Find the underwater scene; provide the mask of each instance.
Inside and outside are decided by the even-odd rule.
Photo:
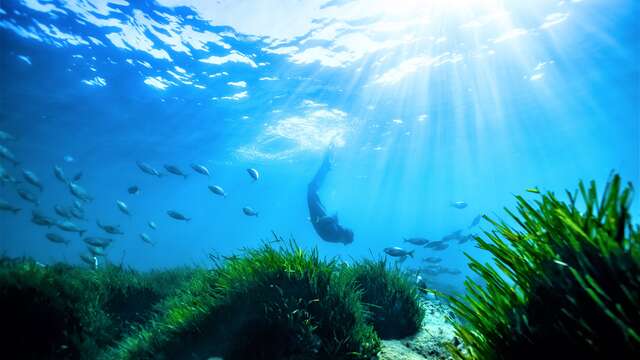
[[[635,189],[640,180],[640,2],[632,0],[144,0],[0,0],[0,320],[0,359],[167,359],[186,360],[289,359],[419,360],[426,359],[640,359],[640,206]]]

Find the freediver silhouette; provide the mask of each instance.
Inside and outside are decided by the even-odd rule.
[[[340,225],[337,214],[331,216],[327,216],[327,212],[318,195],[318,191],[325,179],[328,172],[330,172],[333,153],[333,144],[326,152],[322,163],[316,174],[308,186],[307,199],[309,210],[309,214],[310,220],[317,234],[325,241],[335,243],[342,243],[345,245],[352,243],[354,235],[352,230]]]

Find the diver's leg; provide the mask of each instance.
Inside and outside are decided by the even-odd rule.
[[[317,193],[331,167],[332,147],[326,153],[320,167],[312,180],[308,186],[307,198],[311,220],[314,221],[325,216],[326,216],[326,211]]]
[[[310,189],[312,186],[316,192],[322,185],[327,174],[331,168],[331,160],[333,153],[332,148],[329,148],[325,154],[323,161],[320,167],[309,185]]]

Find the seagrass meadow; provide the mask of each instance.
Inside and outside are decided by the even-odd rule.
[[[490,227],[475,239],[477,246],[492,255],[492,263],[483,263],[469,255],[470,267],[480,280],[466,279],[466,293],[443,295],[447,303],[434,307],[414,275],[383,259],[365,259],[348,264],[336,258],[322,259],[316,249],[304,250],[293,241],[278,237],[223,259],[213,257],[210,268],[183,267],[171,270],[142,272],[108,263],[96,269],[63,264],[43,265],[29,258],[0,259],[0,312],[2,331],[0,346],[8,354],[17,354],[24,359],[252,359],[390,359],[538,359],[542,358],[635,359],[640,353],[640,230],[631,219],[632,184],[624,184],[618,175],[612,175],[600,194],[595,183],[580,183],[576,191],[558,195],[531,188],[528,195],[518,196],[515,210],[504,209],[508,217],[499,221],[487,217]],[[437,316],[447,319],[455,336],[428,349],[424,344],[437,335],[428,323]],[[409,358],[403,351],[418,354]]]
[[[457,334],[466,345],[466,352],[450,346],[454,357],[461,359],[530,359],[551,358],[598,359],[636,359],[640,357],[640,230],[632,221],[630,211],[633,189],[631,184],[624,185],[619,175],[612,175],[600,196],[594,182],[587,184],[581,183],[575,192],[566,191],[567,202],[552,193],[542,194],[536,189],[529,190],[538,196],[533,201],[517,195],[516,211],[506,210],[511,222],[488,219],[494,228],[477,238],[478,246],[492,254],[494,264],[484,264],[470,257],[470,268],[484,280],[484,287],[473,281],[466,281],[466,296],[450,298],[454,310],[463,321],[455,323]]]

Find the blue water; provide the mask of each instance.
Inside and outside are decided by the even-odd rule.
[[[477,233],[488,225],[465,229],[477,214],[504,217],[503,207],[514,206],[514,196],[533,186],[558,192],[575,187],[580,179],[605,182],[612,169],[629,181],[640,184],[640,34],[638,1],[540,1],[526,5],[519,1],[423,2],[361,1],[222,1],[170,0],[137,2],[115,1],[29,1],[0,2],[0,129],[18,138],[1,142],[21,161],[17,168],[3,160],[2,166],[22,181],[21,168],[35,172],[44,184],[43,193],[27,184],[17,185],[40,195],[40,211],[55,218],[54,204],[69,205],[73,199],[65,185],[53,177],[53,166],[61,166],[69,177],[82,170],[81,184],[96,200],[86,205],[87,221],[76,222],[95,236],[103,236],[94,221],[121,225],[125,235],[116,237],[106,259],[144,270],[187,264],[208,265],[208,253],[228,255],[272,238],[271,232],[296,239],[299,245],[347,260],[383,255],[382,249],[389,246],[414,247],[401,239],[418,236],[435,240],[457,229]],[[30,223],[31,205],[18,197],[13,184],[0,186],[0,198],[23,209],[18,215],[0,212],[0,249],[8,256],[31,256],[44,263],[59,261],[80,263],[79,254],[87,251],[78,235],[51,230],[72,241],[68,246],[51,243],[43,235],[50,230]],[[336,144],[335,165],[320,193],[329,213],[338,212],[341,223],[355,230],[355,241],[348,246],[321,241],[308,220],[306,189],[331,141]],[[408,269],[421,267],[424,256],[441,256],[445,266],[462,270],[463,275],[442,275],[431,281],[456,287],[468,273],[464,253],[485,257],[471,242],[458,245],[455,241],[443,252],[417,248],[416,258],[402,263]],[[140,172],[135,161],[145,161],[164,173],[163,164],[175,164],[189,174],[187,179],[171,175],[156,178]],[[211,170],[211,178],[190,171],[190,163],[201,163]],[[187,223],[169,218],[165,212],[171,208],[193,219]],[[228,198],[215,197],[206,187],[215,184],[225,188]],[[133,216],[129,217],[118,211],[115,200],[127,202]],[[244,169],[257,168],[262,177],[254,183]],[[153,248],[138,237],[144,231],[157,243]],[[258,218],[243,215],[244,205],[258,210]],[[464,200],[469,207],[459,210],[448,204]],[[128,195],[128,186],[140,186],[140,195]],[[146,222],[154,221],[159,227],[152,231]],[[639,215],[637,201],[632,212]]]

